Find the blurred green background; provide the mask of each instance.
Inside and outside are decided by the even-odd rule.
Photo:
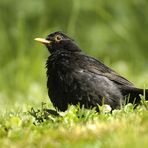
[[[86,53],[99,59],[133,82],[134,82],[137,87],[148,87],[148,0],[126,0],[122,1],[116,0],[112,1],[108,0],[56,0],[52,1],[46,0],[0,0],[0,107],[10,104],[21,103],[30,103],[35,104],[42,101],[48,101],[46,86],[46,77],[45,62],[49,54],[45,47],[33,41],[35,37],[45,37],[49,34],[55,31],[62,31],[66,33],[75,40],[84,51]]]

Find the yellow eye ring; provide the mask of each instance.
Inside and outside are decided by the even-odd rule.
[[[62,40],[62,36],[58,35],[55,36],[55,41],[58,42],[60,42]]]

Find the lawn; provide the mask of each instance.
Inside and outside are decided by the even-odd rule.
[[[16,106],[10,111],[4,111],[0,113],[0,147],[3,148],[28,147],[26,148],[41,147],[64,147],[92,147],[101,148],[116,147],[125,148],[130,147],[138,148],[142,146],[143,148],[147,148],[148,142],[148,102],[145,102],[144,105],[138,106],[135,110],[133,105],[129,104],[124,107],[120,110],[114,110],[111,114],[109,106],[105,105],[99,108],[102,112],[98,113],[94,110],[80,109],[79,107],[69,106],[69,109],[65,112],[59,112],[59,114],[52,114],[46,111],[50,108],[46,103],[42,103],[40,106],[32,108],[28,106],[24,105],[20,107]]]

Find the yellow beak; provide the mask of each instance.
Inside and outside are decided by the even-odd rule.
[[[43,44],[50,44],[52,42],[43,38],[35,38],[34,40],[39,42]]]

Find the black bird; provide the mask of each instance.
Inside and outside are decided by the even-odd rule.
[[[144,95],[144,90],[137,88],[129,81],[115,72],[115,71],[111,69],[99,61],[83,53],[76,43],[71,38],[64,34],[60,32],[55,32],[49,35],[48,34],[47,39],[37,38],[35,40],[45,44],[51,54],[48,58],[46,68],[47,66],[47,78],[48,78],[47,82],[48,94],[55,108],[61,111],[65,111],[70,103],[74,105],[78,104],[87,108],[97,107],[97,105],[107,104],[111,106],[112,110],[118,108],[125,103],[133,103],[138,104],[141,102],[140,95]],[[145,90],[145,96],[148,100],[148,90]]]

